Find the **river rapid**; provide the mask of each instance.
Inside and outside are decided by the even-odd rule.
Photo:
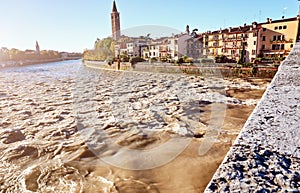
[[[268,81],[259,79],[243,79],[177,74],[138,72],[128,72],[88,69],[78,60],[12,68],[0,69],[0,193],[18,192],[64,192],[123,193],[148,192],[179,193],[183,192],[194,193],[203,191],[220,163],[268,85]]]

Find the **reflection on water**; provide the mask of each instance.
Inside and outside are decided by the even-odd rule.
[[[92,73],[82,75],[82,66],[80,61],[64,61],[60,62],[15,68],[4,69],[0,70],[0,192],[118,192],[122,193],[147,192],[202,192],[225,155],[231,144],[254,107],[267,84],[264,80],[246,81],[241,79],[223,80],[225,86],[220,93],[215,87],[210,87],[208,82],[205,78],[196,76],[181,76],[161,74],[148,74],[137,72],[127,76],[119,72],[83,69]],[[109,155],[118,162],[124,163],[127,159],[120,155],[124,153],[123,149],[145,150],[154,148],[172,139],[189,139],[189,143],[186,149],[174,160],[165,165],[147,170],[128,170],[110,165],[102,161],[91,147],[91,142],[97,142],[98,152]],[[198,150],[211,118],[212,106],[221,102],[218,97],[226,97],[226,115],[224,125],[216,142],[206,155],[198,156]],[[103,132],[120,148],[110,150],[99,144],[104,140],[96,132]],[[89,130],[86,124],[83,129],[78,126],[78,118],[97,121],[91,124],[93,130]],[[194,102],[185,104],[192,105],[187,109],[183,104],[179,97],[184,98],[192,97]],[[193,122],[193,127],[185,127],[180,120],[189,117]],[[81,114],[75,114],[74,105],[82,104]],[[80,103],[73,98],[79,93],[83,94]],[[192,89],[193,94],[188,96],[187,92]],[[78,80],[86,81],[78,85]],[[91,138],[86,138],[86,133],[90,134]],[[115,98],[119,95],[125,96],[122,98]],[[165,152],[159,152],[162,158]],[[152,130],[145,134],[146,129]],[[139,155],[129,155],[133,158]],[[84,92],[77,92],[81,88]],[[244,92],[239,93],[241,87]],[[251,93],[244,97],[246,92]]]

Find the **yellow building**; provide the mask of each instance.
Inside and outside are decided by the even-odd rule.
[[[222,54],[223,36],[224,36],[223,32],[225,31],[221,30],[219,31],[212,31],[214,32],[209,31],[203,34],[202,33],[203,39],[203,54],[208,57],[210,58],[214,58],[214,57]]]
[[[259,43],[258,52],[259,50],[259,55],[265,57],[285,57],[289,55],[289,54],[296,42],[299,31],[299,16],[292,18],[286,18],[288,19],[283,18],[280,20],[271,21],[273,20],[269,18],[268,17],[267,22],[263,23],[260,24],[261,27],[259,35],[260,38]]]

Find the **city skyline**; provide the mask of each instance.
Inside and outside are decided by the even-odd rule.
[[[0,47],[16,48],[21,50],[30,49],[34,49],[36,40],[38,41],[42,50],[44,49],[73,52],[81,52],[85,49],[91,49],[96,38],[103,38],[111,35],[111,25],[110,14],[112,10],[112,0],[94,0],[87,2],[83,2],[79,0],[75,0],[70,3],[66,2],[29,0],[25,1],[17,0],[6,1],[1,3],[0,11],[1,15],[0,24],[1,28],[0,35]],[[129,2],[116,0],[121,19],[121,30],[132,29],[137,26],[150,25],[155,25],[164,26],[175,31],[184,31],[187,24],[192,28],[198,28],[200,32],[233,26],[243,25],[245,23],[249,24],[255,21],[260,22],[264,22],[267,17],[275,19],[280,19],[283,15],[287,18],[296,16],[298,12],[299,1],[293,0],[279,0],[275,3],[269,0],[263,2],[256,0],[249,2],[224,1],[204,2],[192,0],[187,3],[183,1],[178,2],[153,0],[151,3],[143,3],[142,0],[132,0]]]

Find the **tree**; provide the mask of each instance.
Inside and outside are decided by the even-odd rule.
[[[94,45],[94,50],[85,50],[83,54],[83,59],[86,60],[105,60],[110,59],[114,57],[114,47],[115,43],[111,37],[109,37],[107,38],[101,39],[97,38]]]
[[[9,60],[9,49],[5,48],[7,47],[2,47],[0,50],[0,61],[5,61]]]
[[[20,56],[21,54],[20,53],[21,51],[17,49],[13,48],[9,50],[9,59],[12,60],[20,60],[21,59]]]

